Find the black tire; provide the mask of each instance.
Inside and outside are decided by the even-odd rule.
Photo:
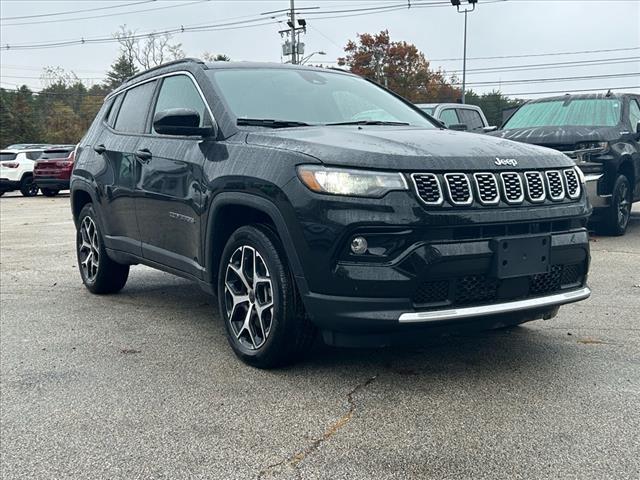
[[[5,193],[5,191],[0,191],[0,197],[4,195]]]
[[[224,322],[229,343],[236,355],[244,362],[252,366],[265,369],[278,367],[295,362],[310,348],[315,336],[315,328],[305,311],[294,280],[287,264],[282,245],[276,234],[267,227],[261,225],[241,226],[230,237],[225,247],[221,258],[218,277],[218,297],[220,314]],[[251,278],[245,278],[245,284],[230,266],[249,268],[243,263],[238,265],[238,255],[248,260],[253,254]],[[239,298],[245,296],[249,299],[235,304],[233,293]],[[266,318],[258,317],[260,309],[269,304],[273,306],[262,311]],[[270,285],[271,295],[264,293],[266,284]],[[238,290],[234,292],[225,287],[228,279],[229,285]],[[253,281],[251,287],[245,287],[249,281]],[[243,293],[243,288],[247,295],[241,295],[237,292]],[[238,327],[238,323],[243,323],[242,327]],[[239,318],[240,322],[234,321]]]
[[[49,197],[54,197],[58,195],[59,191],[60,190],[55,189],[43,188],[41,190],[44,196]]]
[[[602,232],[609,235],[620,236],[625,234],[629,221],[631,211],[633,190],[627,177],[623,175],[619,175],[616,179],[612,193],[611,205],[604,214],[602,226]]]
[[[129,265],[122,265],[109,258],[106,252],[99,228],[99,224],[92,204],[89,203],[83,207],[78,218],[77,226],[76,245],[78,264],[82,280],[87,289],[95,294],[108,294],[118,292],[125,286],[129,272]],[[89,235],[83,238],[83,227],[91,222],[95,229],[95,236]],[[96,264],[86,265],[82,262],[88,262],[88,251],[98,253]],[[88,241],[90,247],[85,247]]]
[[[37,195],[39,188],[34,182],[33,176],[30,175],[23,177],[20,183],[20,191],[23,196],[28,197],[32,197]]]

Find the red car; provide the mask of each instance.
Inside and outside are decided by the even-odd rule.
[[[41,190],[44,195],[52,197],[57,195],[60,190],[65,190],[69,189],[69,182],[74,163],[76,146],[74,145],[64,145],[47,148],[37,160],[34,169],[34,182]]]

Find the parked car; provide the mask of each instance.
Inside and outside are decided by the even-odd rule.
[[[594,208],[592,222],[604,232],[614,235],[624,235],[628,225],[633,202],[640,201],[640,95],[634,94],[587,94],[556,96],[529,101],[518,109],[494,135],[513,140],[553,148],[574,159],[585,175],[589,199]]]
[[[23,196],[29,197],[37,195],[38,191],[38,187],[33,180],[33,171],[36,159],[40,157],[41,153],[44,151],[44,147],[22,149],[18,148],[12,149],[5,149],[0,151],[0,196],[9,191],[20,190]]]
[[[507,326],[556,315],[560,305],[588,298],[589,241],[585,223],[591,212],[583,188],[582,175],[572,160],[559,152],[486,136],[451,131],[420,113],[409,102],[352,73],[292,65],[224,62],[206,63],[186,58],[136,75],[110,94],[78,148],[71,183],[71,204],[77,230],[77,254],[81,279],[91,292],[100,294],[120,291],[127,281],[130,265],[141,263],[196,281],[205,291],[216,294],[231,348],[246,363],[265,369],[292,361],[307,350],[317,330],[328,344],[381,346],[427,333]]]
[[[50,147],[43,151],[36,163],[34,169],[34,180],[37,185],[45,196],[53,197],[57,195],[60,190],[65,190],[69,189],[69,183],[75,157],[76,145],[62,145],[60,146]]]
[[[441,122],[448,128],[456,130],[480,133],[486,133],[496,130],[497,126],[489,126],[485,116],[481,108],[475,105],[451,103],[426,103],[424,104],[416,104],[416,106]]]

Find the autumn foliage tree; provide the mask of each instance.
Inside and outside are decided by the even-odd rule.
[[[388,30],[384,30],[377,34],[357,34],[357,41],[350,40],[345,47],[346,56],[338,59],[338,64],[342,66],[348,66],[352,72],[373,80],[415,103],[426,102],[456,102],[461,96],[461,90],[454,86],[455,77],[447,79],[446,74],[440,70],[434,71],[429,68],[429,63],[425,56],[415,45],[402,41],[391,41]]]

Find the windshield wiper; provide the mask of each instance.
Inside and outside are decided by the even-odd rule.
[[[309,124],[304,122],[287,120],[264,119],[252,118],[239,118],[237,121],[237,125],[256,126],[262,126],[270,128],[279,128],[296,127],[309,126]]]
[[[350,125],[410,125],[409,123],[405,122],[388,121],[370,120],[360,120],[358,121],[352,121],[331,123],[327,123],[326,126]]]

